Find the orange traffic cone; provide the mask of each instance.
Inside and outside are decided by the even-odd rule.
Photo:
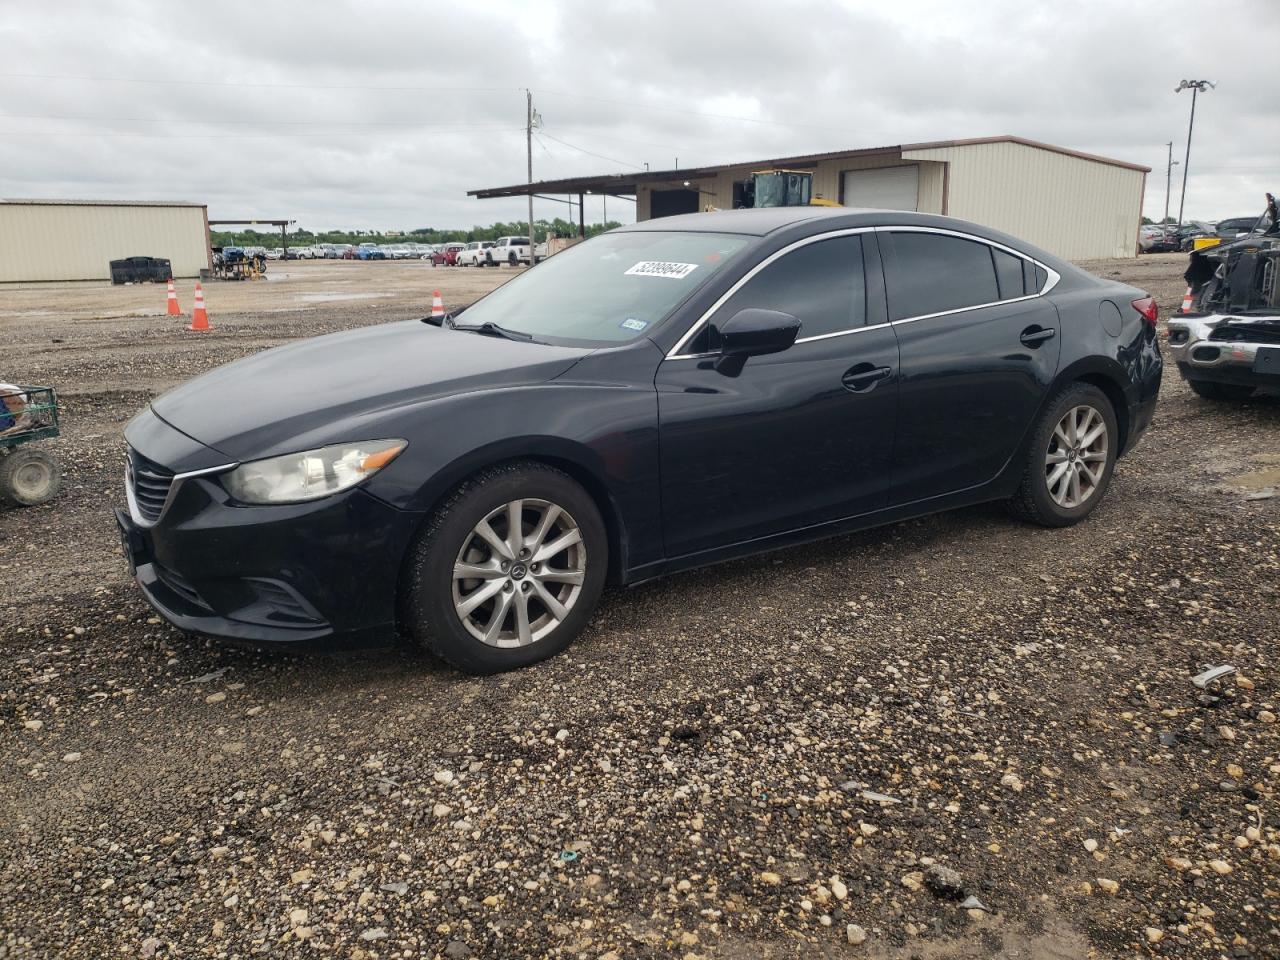
[[[182,316],[173,281],[171,277],[168,281],[167,292],[167,315],[173,317],[178,317]]]
[[[201,283],[197,280],[195,286],[195,297],[191,324],[188,329],[195,331],[206,331],[211,329],[207,315]]]
[[[432,319],[443,321],[445,313],[442,297],[439,290],[435,290],[433,296],[431,315]]]
[[[1189,285],[1187,289],[1182,302],[1180,312],[1185,313],[1191,312],[1193,307],[1193,300],[1192,289]]]

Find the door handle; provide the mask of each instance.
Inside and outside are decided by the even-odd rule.
[[[1030,348],[1037,348],[1042,344],[1053,338],[1056,334],[1055,328],[1042,328],[1034,324],[1022,331],[1020,338],[1020,342],[1024,345]]]
[[[869,392],[881,381],[891,376],[892,368],[885,366],[875,366],[870,363],[860,363],[846,371],[841,380],[843,387],[852,392]]]

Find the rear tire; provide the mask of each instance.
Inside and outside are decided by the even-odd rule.
[[[1104,497],[1112,476],[1118,452],[1119,435],[1116,417],[1110,401],[1100,389],[1087,383],[1073,383],[1058,392],[1051,400],[1033,432],[1019,489],[1009,502],[1010,510],[1021,520],[1049,527],[1065,527],[1079,522],[1091,514]]]
[[[608,566],[608,540],[603,520],[592,498],[567,474],[543,464],[519,461],[488,468],[461,484],[427,522],[409,554],[400,592],[400,626],[411,639],[465,673],[486,675],[524,667],[553,656],[568,647],[587,625],[603,590]],[[512,516],[519,518],[520,533],[512,535]]]
[[[1192,391],[1202,398],[1218,401],[1241,402],[1248,399],[1253,395],[1255,388],[1247,385],[1231,384],[1202,380],[1189,380],[1188,383]]]
[[[61,467],[52,457],[40,450],[28,448],[18,448],[0,458],[0,501],[16,506],[35,506],[53,499],[60,491],[62,479]]]

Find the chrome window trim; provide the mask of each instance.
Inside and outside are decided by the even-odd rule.
[[[131,482],[132,464],[126,454],[125,483],[126,500],[131,519],[141,528],[152,528],[163,518],[174,498],[181,483],[193,478],[232,470],[239,466],[241,462],[235,462],[198,470],[175,473],[170,485],[166,499],[154,521],[150,521],[143,517],[138,509]]]
[[[1056,286],[1062,277],[1059,273],[1039,260],[997,241],[955,230],[928,226],[904,225],[890,225],[842,229],[814,235],[797,241],[775,252],[755,266],[709,307],[691,326],[666,356],[666,360],[703,359],[717,355],[712,353],[685,354],[680,352],[724,304],[763,269],[787,254],[806,245],[837,237],[869,233],[911,232],[940,234],[980,243],[1000,250],[1043,269],[1046,273],[1046,282],[1038,292],[1021,296],[874,324],[808,337],[798,338],[794,343],[799,344],[845,336],[895,325],[957,314],[1002,304],[1025,301],[1044,296]]]

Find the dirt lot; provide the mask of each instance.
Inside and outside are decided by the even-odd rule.
[[[1060,532],[1018,525],[993,506],[934,517],[614,592],[570,654],[514,675],[470,680],[406,649],[331,657],[267,655],[223,648],[176,632],[155,618],[123,571],[109,509],[121,502],[121,427],[158,391],[218,364],[293,338],[424,313],[436,286],[457,306],[512,274],[427,267],[421,263],[273,264],[270,282],[208,287],[214,332],[193,335],[163,316],[164,289],[87,284],[0,288],[1,375],[61,388],[66,435],[51,445],[67,466],[66,494],[47,507],[0,513],[0,958],[31,957],[640,957],[1274,957],[1280,955],[1280,681],[1280,497],[1255,499],[1280,483],[1280,399],[1229,406],[1199,400],[1168,370],[1157,421],[1089,523]],[[1168,314],[1182,295],[1180,255],[1086,265],[1150,289]],[[1240,672],[1209,695],[1189,683],[1202,667],[1225,662]],[[962,907],[970,894],[991,911]]]

